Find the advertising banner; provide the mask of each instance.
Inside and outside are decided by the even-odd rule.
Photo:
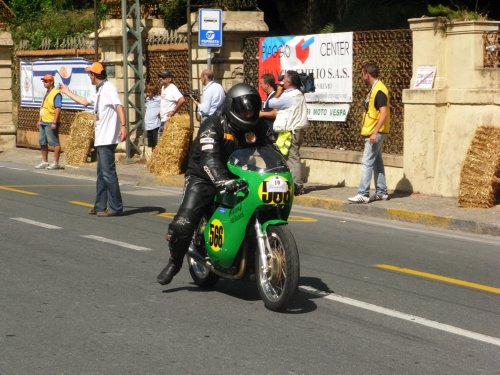
[[[294,70],[300,73],[313,73],[316,89],[314,93],[306,93],[306,102],[352,103],[352,94],[353,36],[352,32],[341,33],[319,34],[299,36],[265,37],[259,40],[259,80],[263,73],[272,73],[276,78],[288,70]]]
[[[91,64],[83,58],[65,59],[60,58],[35,61],[21,61],[20,66],[20,79],[21,107],[40,107],[46,92],[46,90],[41,79],[45,74],[51,74],[53,76],[56,89],[61,82],[69,86],[72,92],[84,97],[88,97],[95,92],[95,88],[91,83],[90,78],[84,69]],[[63,109],[89,110],[90,109],[78,104],[63,94]]]

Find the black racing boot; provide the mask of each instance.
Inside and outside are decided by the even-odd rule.
[[[160,273],[157,277],[157,282],[162,285],[166,285],[170,283],[175,275],[180,271],[181,267],[176,265],[172,260],[173,259],[170,259],[167,265]]]

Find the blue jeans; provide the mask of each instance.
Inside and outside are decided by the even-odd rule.
[[[364,153],[363,152],[361,179],[358,189],[358,193],[364,196],[369,196],[370,185],[372,174],[373,176],[376,189],[376,193],[380,195],[387,194],[387,190],[384,166],[382,156],[383,142],[385,135],[378,133],[376,139],[376,143],[371,144],[369,138],[365,138]]]
[[[110,145],[96,146],[97,156],[97,170],[96,193],[96,198],[94,207],[96,211],[103,211],[108,208],[112,213],[123,212],[123,206],[121,194],[116,171],[115,158],[115,150],[117,146],[115,143]]]

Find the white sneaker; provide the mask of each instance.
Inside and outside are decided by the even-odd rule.
[[[382,201],[386,201],[390,199],[389,195],[387,194],[381,194],[377,193],[370,197],[370,202],[382,200]]]
[[[62,167],[57,163],[53,163],[46,167],[47,170],[55,170],[62,169]]]
[[[34,169],[46,169],[49,165],[49,163],[47,162],[42,162],[34,167],[36,168]]]
[[[370,198],[362,195],[361,194],[357,194],[357,195],[353,197],[349,197],[348,200],[349,201],[355,203],[368,203],[370,202]]]

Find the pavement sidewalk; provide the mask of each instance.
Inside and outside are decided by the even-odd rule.
[[[306,187],[306,194],[295,198],[295,204],[305,206],[314,207],[371,217],[422,224],[430,226],[477,234],[485,234],[495,236],[500,236],[500,204],[491,209],[476,208],[472,209],[458,207],[457,199],[426,195],[413,193],[389,192],[391,199],[387,201],[379,201],[366,204],[352,204],[347,201],[347,197],[354,196],[357,192],[356,188],[308,183]],[[123,160],[117,163],[117,168],[120,182],[143,186],[164,185],[182,187],[184,182],[183,175],[177,176],[159,177],[149,173],[143,162]],[[40,162],[40,151],[26,148],[15,148],[0,153],[0,165],[4,162],[10,162],[30,166],[34,166]],[[81,166],[65,166],[64,170],[47,171],[47,173],[53,173],[94,177],[96,172],[96,166],[94,162]],[[52,161],[53,154],[49,152],[49,161]],[[64,152],[61,158],[61,164],[64,165]]]

